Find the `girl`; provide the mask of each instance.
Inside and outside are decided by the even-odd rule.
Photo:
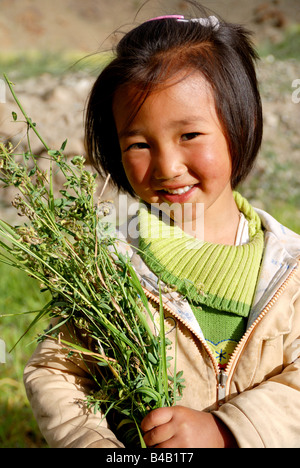
[[[171,340],[177,335],[178,349],[177,368],[184,371],[186,385],[180,405],[154,410],[142,422],[145,444],[161,448],[183,447],[300,447],[300,268],[300,237],[279,224],[267,213],[255,209],[234,190],[251,170],[262,141],[262,112],[254,65],[256,57],[246,30],[213,17],[190,19],[175,15],[150,20],[126,34],[117,47],[116,58],[102,71],[91,92],[86,121],[86,143],[89,156],[99,172],[109,174],[118,188],[143,200],[138,213],[139,239],[128,237],[132,262],[150,298],[158,298],[158,277],[163,281],[166,330]],[[47,340],[40,344],[25,371],[27,393],[42,432],[52,447],[122,447],[121,443],[105,421],[75,403],[89,393],[93,383],[82,362],[67,356],[60,344]]]

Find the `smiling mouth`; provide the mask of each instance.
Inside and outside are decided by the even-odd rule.
[[[175,189],[168,189],[166,188],[161,191],[163,191],[171,195],[182,195],[190,191],[194,186],[195,185],[189,185],[191,186],[186,186],[181,188]]]

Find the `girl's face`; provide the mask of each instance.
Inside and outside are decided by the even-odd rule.
[[[146,100],[133,120],[131,119],[132,109],[130,102],[134,102],[135,88],[131,87],[116,93],[113,109],[122,156],[122,162],[128,179],[136,194],[147,203],[174,204],[181,206],[188,203],[194,207],[199,203],[204,204],[204,214],[225,210],[228,203],[232,206],[231,171],[231,160],[226,139],[216,113],[213,94],[207,82],[198,71],[192,74],[184,74],[177,76],[162,89],[154,91]],[[197,212],[194,208],[190,213],[193,219]]]

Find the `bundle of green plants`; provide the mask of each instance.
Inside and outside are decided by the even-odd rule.
[[[97,176],[86,169],[85,161],[82,156],[75,156],[69,162],[64,155],[66,140],[59,150],[52,150],[44,141],[31,119],[27,116],[14,91],[12,84],[5,75],[5,79],[27,125],[28,151],[20,151],[9,143],[0,143],[0,173],[3,186],[17,188],[17,193],[11,202],[24,222],[19,225],[12,225],[0,219],[0,261],[21,270],[37,280],[41,286],[41,290],[50,293],[50,300],[41,310],[34,313],[32,326],[45,317],[54,318],[57,323],[40,335],[37,339],[60,339],[59,328],[63,325],[87,337],[92,346],[87,347],[75,340],[61,342],[69,352],[79,354],[94,371],[95,391],[87,396],[87,404],[107,417],[115,414],[122,439],[127,446],[144,445],[139,423],[150,410],[160,407],[173,405],[180,396],[183,388],[182,372],[175,371],[170,376],[168,350],[172,344],[165,336],[163,308],[161,298],[159,308],[160,323],[159,332],[155,332],[153,313],[144,290],[128,257],[120,253],[117,247],[118,239],[111,231],[105,215],[110,206],[97,197]],[[39,165],[40,159],[33,154],[30,147],[30,132],[35,133],[44,146],[49,170],[42,170]],[[60,190],[54,187],[54,175],[57,171],[64,180]],[[13,119],[17,121],[20,117],[13,112]]]

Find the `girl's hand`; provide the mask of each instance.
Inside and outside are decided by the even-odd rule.
[[[181,406],[160,408],[152,411],[146,416],[142,422],[141,427],[144,432],[144,441],[148,447],[165,448],[232,448],[237,447],[235,439],[227,427],[217,418],[209,413],[198,411]]]

